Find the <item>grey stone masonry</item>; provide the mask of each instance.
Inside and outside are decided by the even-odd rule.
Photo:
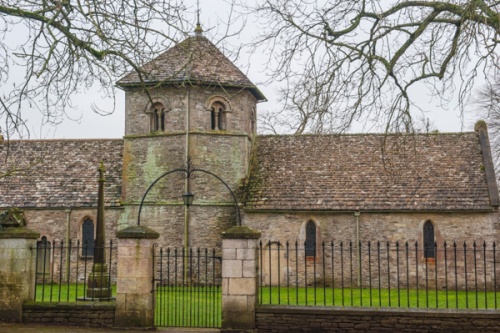
[[[5,227],[0,224],[0,321],[15,322],[21,322],[22,314],[22,304],[34,297],[35,247],[36,249],[36,240],[39,236],[39,234],[30,230],[23,226],[11,227]]]
[[[230,229],[222,234],[222,259],[222,332],[238,332],[253,331],[255,328],[255,310],[257,302],[257,246],[260,236],[260,232],[256,232],[246,227],[239,226]]]
[[[66,303],[56,303],[28,302],[23,305],[23,324],[34,324],[76,326],[80,326],[102,328],[108,327],[109,328],[114,326],[115,310],[115,306],[114,302],[88,302]],[[69,333],[74,330],[68,329]]]
[[[159,236],[159,234],[149,228],[141,226],[132,226],[117,232],[118,242],[118,263],[116,300],[115,327],[136,327],[149,328],[154,326],[154,303],[152,290],[153,268],[153,255],[152,248],[154,243]]]
[[[356,308],[322,307],[261,306],[257,310],[256,320],[259,333],[277,333],[320,332],[324,333],[335,332],[441,332],[445,333],[452,332],[500,332],[500,315],[497,310],[453,309],[408,309],[386,308]]]

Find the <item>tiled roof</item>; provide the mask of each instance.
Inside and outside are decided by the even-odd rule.
[[[259,101],[266,99],[257,88],[217,47],[206,38],[202,36],[194,36],[188,38],[166,51],[150,62],[146,64],[141,68],[146,74],[143,79],[146,84],[156,84],[160,83],[167,84],[178,83],[205,84],[223,86],[231,86],[245,88],[249,89]],[[133,71],[121,79],[117,82],[117,86],[133,86],[141,83],[138,73]]]
[[[246,195],[246,210],[326,210],[341,211],[364,210],[374,211],[415,210],[443,211],[450,210],[492,210],[480,144],[476,133],[458,133],[454,134],[388,135],[377,134],[317,136],[261,136],[257,138]]]
[[[17,141],[14,140],[0,144],[0,203],[0,207],[38,208],[73,207],[97,207],[98,175],[99,162],[103,160],[106,171],[105,200],[106,206],[118,206],[121,195],[121,180],[122,168],[123,140],[37,140]],[[19,171],[9,176],[1,177],[14,169]]]

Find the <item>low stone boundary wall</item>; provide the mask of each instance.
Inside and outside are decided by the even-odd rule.
[[[93,327],[113,327],[115,322],[115,302],[91,303],[42,303],[31,302],[23,304],[23,312],[22,319],[23,323],[32,323],[54,325],[54,324]]]
[[[312,332],[451,332],[487,332],[500,331],[500,310],[466,310],[444,309],[410,309],[378,308],[305,307],[275,306],[259,306],[256,311],[257,328],[259,333],[271,332],[275,333]]]

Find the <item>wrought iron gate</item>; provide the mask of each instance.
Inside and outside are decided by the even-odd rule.
[[[194,249],[162,248],[155,244],[153,260],[155,273],[153,283],[155,295],[155,327],[192,327],[217,328],[221,326],[221,279],[222,257],[216,255],[216,249]]]

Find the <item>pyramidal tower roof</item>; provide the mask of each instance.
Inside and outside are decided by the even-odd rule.
[[[186,83],[194,85],[217,85],[223,87],[236,87],[250,90],[257,100],[261,101],[266,99],[256,86],[211,42],[205,37],[201,35],[201,28],[195,32],[195,36],[189,37],[178,44],[167,50],[141,68],[144,72],[143,77],[144,84],[149,85],[154,85],[158,84],[163,85]],[[121,78],[116,84],[121,87],[129,87],[141,85],[141,81],[138,73],[134,71]]]

